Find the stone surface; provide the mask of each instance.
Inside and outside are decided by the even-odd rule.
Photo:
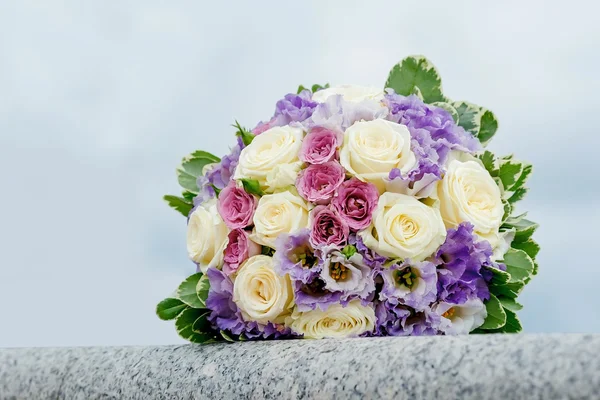
[[[539,399],[600,399],[600,335],[473,335],[460,337],[405,338],[369,338],[319,341],[299,340],[224,344],[151,347],[0,349],[0,399],[292,399],[299,398],[322,399]]]

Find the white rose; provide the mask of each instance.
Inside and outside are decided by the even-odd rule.
[[[398,168],[404,175],[416,165],[416,158],[411,149],[411,138],[409,130],[406,126],[382,119],[377,119],[372,121],[360,121],[355,123],[345,131],[343,143],[340,152],[340,162],[348,172],[363,181],[371,182],[377,186],[381,194],[384,190],[386,181],[392,169]]]
[[[483,302],[479,299],[472,299],[460,305],[445,303],[440,303],[433,307],[433,311],[441,316],[440,330],[449,335],[467,334],[483,324],[487,316],[487,311]]]
[[[278,190],[294,185],[302,166],[302,161],[292,163],[277,165],[267,173],[265,183],[266,187],[266,191],[272,193]]]
[[[482,238],[488,240],[494,249],[500,245],[499,228],[502,222],[504,211],[499,187],[478,159],[469,155],[463,155],[458,158],[453,159],[449,162],[446,173],[438,186],[438,196],[440,203],[440,211],[445,224],[449,228],[454,228],[462,222],[470,222],[474,227],[474,232]]]
[[[342,85],[320,90],[314,93],[312,97],[312,100],[319,103],[322,103],[326,101],[328,97],[335,95],[342,95],[344,100],[352,102],[359,102],[363,100],[381,100],[384,96],[384,92],[381,88],[371,87],[366,87],[354,85]]]
[[[332,304],[324,311],[319,308],[303,312],[296,310],[286,320],[286,324],[295,333],[304,335],[304,338],[316,339],[329,338],[340,338],[356,336],[374,330],[376,318],[373,308],[361,304],[360,300],[353,300],[344,307],[338,303]]]
[[[189,218],[187,230],[187,249],[189,257],[198,264],[204,274],[209,267],[217,267],[221,265],[223,261],[223,251],[226,245],[227,241],[228,230],[217,210],[215,198],[195,208]]]
[[[302,129],[290,126],[284,126],[282,127],[274,127],[256,136],[250,144],[241,151],[239,161],[234,174],[234,179],[238,180],[244,178],[258,180],[263,190],[268,189],[266,183],[268,173],[277,167],[281,167],[287,164],[293,164],[299,162],[298,155],[302,142],[304,133]]]
[[[254,242],[274,248],[276,239],[282,234],[287,233],[292,233],[300,229],[308,227],[308,205],[302,198],[288,191],[263,196],[260,199],[253,217],[254,227],[251,238]]]
[[[412,197],[401,194],[387,192],[380,196],[377,207],[374,211],[372,224],[368,228],[358,233],[366,245],[385,257],[404,259],[409,258],[413,261],[420,261],[433,254],[436,249],[445,241],[446,231],[443,221],[438,210],[424,204]]]
[[[274,258],[264,255],[256,255],[245,261],[240,267],[234,280],[233,299],[240,310],[245,321],[255,321],[266,326],[267,322],[282,323],[293,307],[293,291],[289,275],[279,275],[274,271]]]

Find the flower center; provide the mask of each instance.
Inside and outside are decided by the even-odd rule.
[[[350,273],[347,267],[342,264],[338,262],[334,263],[332,263],[330,267],[330,277],[336,281],[341,281],[339,280],[345,281],[349,274]]]
[[[310,295],[322,295],[328,293],[328,292],[325,288],[325,282],[320,279],[314,279],[313,281],[309,283],[302,286],[301,288],[302,292],[303,292]]]
[[[409,267],[402,270],[398,270],[394,271],[394,280],[397,286],[404,286],[410,289],[415,285],[418,275],[413,269]]]
[[[450,319],[454,316],[455,312],[455,308],[453,307],[452,307],[442,314],[442,317],[449,319]]]
[[[311,252],[310,252],[308,248],[300,248],[301,251],[295,254],[290,257],[292,262],[297,263],[299,262],[304,269],[309,269],[316,265],[319,259]]]

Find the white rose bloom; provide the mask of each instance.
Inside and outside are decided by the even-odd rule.
[[[293,163],[277,165],[267,173],[265,183],[266,187],[266,191],[272,193],[278,190],[294,185],[302,166],[303,162],[299,161]]]
[[[385,184],[391,170],[397,167],[404,175],[416,165],[416,158],[411,149],[411,137],[408,128],[404,125],[381,119],[376,119],[372,121],[360,121],[355,123],[347,129],[344,134],[343,144],[340,151],[340,162],[347,171],[361,180],[375,184],[381,193],[385,188]]]
[[[217,210],[215,198],[196,208],[189,218],[187,230],[187,249],[189,257],[198,264],[204,274],[209,267],[217,267],[223,264],[223,251],[226,245],[227,241],[228,230]]]
[[[288,191],[265,195],[260,199],[253,217],[254,227],[251,238],[254,242],[274,248],[276,239],[282,234],[287,233],[292,233],[300,229],[308,227],[308,205],[302,198]]]
[[[353,337],[374,330],[376,319],[373,308],[361,304],[360,300],[353,300],[344,307],[338,303],[332,304],[324,311],[319,308],[303,312],[296,310],[286,320],[286,324],[295,333],[304,335],[304,338],[316,339]]]
[[[433,307],[434,312],[441,316],[440,330],[449,335],[467,334],[483,324],[487,316],[487,311],[483,302],[479,299],[472,299],[460,305],[445,303],[441,303]]]
[[[470,222],[474,227],[474,232],[480,237],[489,241],[494,250],[500,245],[499,229],[502,222],[504,211],[499,187],[478,159],[466,154],[450,160],[446,173],[438,186],[438,196],[440,203],[440,211],[447,228],[454,228],[462,222]]]
[[[240,310],[245,321],[255,321],[266,326],[267,322],[282,323],[293,307],[293,291],[289,275],[279,275],[274,271],[274,258],[263,255],[252,256],[242,264],[237,272],[234,283],[233,299]]]
[[[443,221],[438,210],[424,204],[412,197],[401,194],[387,192],[380,196],[377,207],[374,211],[372,224],[358,234],[367,246],[385,257],[404,259],[409,258],[413,261],[420,261],[433,254],[436,249],[445,241],[446,231]]]
[[[245,178],[258,180],[263,190],[267,190],[267,175],[277,167],[281,168],[288,164],[295,164],[299,161],[298,155],[302,142],[304,133],[301,128],[289,126],[274,127],[256,136],[250,144],[241,151],[239,161],[234,174],[234,180]]]
[[[365,100],[382,100],[384,96],[384,92],[381,88],[352,85],[342,85],[320,90],[314,93],[312,97],[312,100],[319,103],[322,103],[326,101],[328,97],[335,95],[342,95],[344,100],[352,102],[359,102]]]

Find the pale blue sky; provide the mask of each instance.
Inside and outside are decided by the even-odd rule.
[[[522,297],[525,308],[520,314],[527,332],[600,332],[600,266],[593,256],[598,246],[600,192],[595,161],[600,142],[596,116],[600,107],[600,24],[590,2],[497,2],[486,7],[482,2],[321,1],[287,2],[26,1],[0,0],[0,176],[3,189],[0,201],[0,299],[0,346],[159,344],[180,342],[171,323],[159,321],[154,315],[155,303],[170,293],[183,278],[195,270],[185,252],[185,219],[163,205],[161,195],[178,191],[174,169],[182,155],[201,148],[222,156],[233,142],[231,124],[235,118],[248,127],[271,115],[276,100],[302,83],[351,83],[382,86],[391,66],[408,54],[425,54],[440,68],[448,97],[468,100],[492,109],[500,119],[501,129],[489,149],[501,154],[512,152],[536,164],[529,197],[520,207],[542,224],[535,238],[544,246],[539,257],[540,274],[526,289]]]

